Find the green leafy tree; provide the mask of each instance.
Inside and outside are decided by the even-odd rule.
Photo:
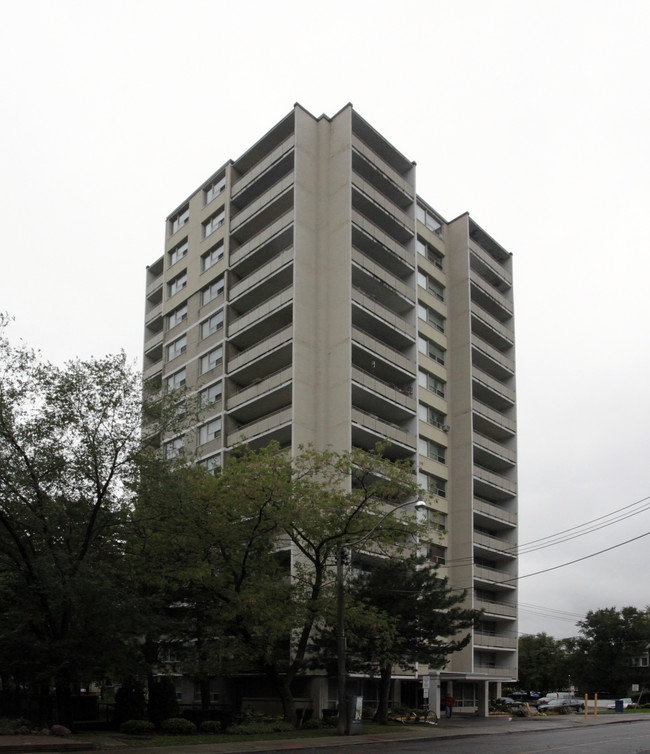
[[[265,674],[282,702],[285,720],[295,722],[294,681],[306,669],[309,643],[324,618],[332,612],[334,596],[333,567],[339,544],[368,535],[374,528],[379,514],[389,503],[415,496],[417,487],[410,467],[385,461],[379,452],[370,454],[359,451],[341,454],[304,448],[294,458],[275,444],[257,451],[244,448],[234,454],[218,476],[213,477],[199,469],[178,469],[161,485],[145,483],[135,516],[140,534],[139,556],[147,561],[140,571],[152,579],[150,591],[161,588],[161,604],[182,597],[186,607],[185,626],[195,626],[201,610],[201,633],[206,646],[204,674],[216,673],[215,658],[229,660],[229,668],[257,669]],[[403,518],[384,525],[369,538],[369,545],[385,552],[402,544],[413,527]],[[180,643],[196,642],[193,628]]]
[[[131,613],[129,599],[121,584],[122,545],[131,505],[130,485],[136,472],[139,447],[141,397],[139,380],[122,355],[67,363],[63,368],[42,361],[35,352],[23,347],[13,347],[2,332],[0,336],[0,603],[0,660],[19,683],[56,685],[59,721],[70,723],[69,695],[81,679],[100,677],[123,651],[123,629]]]
[[[553,638],[545,633],[540,633],[535,635],[527,634],[520,637],[518,645],[519,657],[519,684],[525,689],[538,691],[543,693],[567,687],[570,681],[571,674],[564,642]]]
[[[576,680],[581,690],[590,693],[606,691],[616,695],[624,696],[635,677],[631,662],[631,658],[644,652],[650,640],[650,609],[641,610],[629,606],[618,610],[612,607],[588,612],[584,620],[579,622],[580,635],[575,641],[571,658]]]
[[[436,669],[444,669],[451,654],[464,648],[470,640],[470,634],[465,631],[474,625],[481,612],[461,607],[466,596],[464,592],[455,592],[449,587],[447,579],[438,575],[438,569],[423,558],[412,555],[408,557],[392,557],[374,562],[367,573],[361,573],[350,585],[350,595],[357,609],[348,609],[348,645],[358,668],[371,675],[379,675],[379,704],[375,719],[384,724],[388,722],[388,706],[393,667],[412,668],[417,663],[426,664]]]

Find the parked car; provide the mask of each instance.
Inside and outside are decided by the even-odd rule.
[[[619,700],[623,702],[623,708],[626,709],[629,707],[634,707],[636,706],[633,702],[631,698],[623,698]],[[617,708],[615,703],[612,703],[607,706],[607,709],[613,710]]]
[[[523,707],[525,703],[521,700],[510,697],[503,697],[496,700],[506,706],[516,708]]]
[[[573,699],[552,699],[544,703],[540,702],[537,709],[541,712],[554,711],[558,711],[562,709],[570,709],[579,712],[584,711],[584,700],[572,698]]]

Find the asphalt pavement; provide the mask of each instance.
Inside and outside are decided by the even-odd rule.
[[[86,741],[48,738],[41,736],[0,736],[0,754],[11,754],[33,752],[51,754],[55,752],[76,751],[109,750],[121,754],[236,754],[240,752],[258,752],[305,751],[321,748],[364,744],[405,742],[509,733],[517,733],[638,722],[650,723],[650,714],[629,713],[617,714],[613,713],[599,714],[596,718],[592,712],[585,718],[584,714],[556,715],[541,715],[524,718],[515,716],[492,716],[484,719],[473,715],[454,714],[451,719],[442,718],[439,725],[417,724],[407,724],[400,730],[393,730],[382,733],[375,729],[372,733],[349,736],[330,736],[322,738],[287,739],[264,741],[239,741],[235,735],[232,741],[222,743],[156,747],[131,748],[123,737],[108,733],[89,733]]]

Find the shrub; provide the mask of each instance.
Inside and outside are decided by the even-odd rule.
[[[270,722],[252,722],[230,726],[226,732],[236,735],[259,734],[263,734],[294,731],[295,729],[292,724],[281,720]]]
[[[154,724],[149,721],[140,719],[131,719],[133,720],[128,720],[120,724],[119,729],[121,733],[132,735],[147,735],[153,733],[155,729]]]
[[[191,721],[184,718],[175,717],[177,718],[170,718],[162,722],[161,727],[164,732],[173,735],[189,735],[197,733],[197,726]]]
[[[302,729],[307,730],[313,730],[321,728],[321,722],[317,719],[312,718],[305,720],[302,724]]]
[[[211,734],[220,733],[222,728],[220,721],[214,720],[205,720],[200,723],[200,728],[203,733]]]

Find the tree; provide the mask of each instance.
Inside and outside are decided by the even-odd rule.
[[[519,657],[519,684],[526,689],[546,692],[567,687],[570,681],[570,670],[567,664],[567,655],[563,641],[557,640],[545,633],[541,633],[534,635],[527,634],[520,637],[518,645]]]
[[[439,576],[437,568],[421,557],[413,555],[407,557],[393,557],[373,562],[368,572],[359,574],[350,587],[351,600],[356,601],[356,609],[348,609],[348,644],[351,654],[356,656],[356,665],[368,674],[379,675],[379,705],[375,718],[383,724],[388,723],[388,706],[393,667],[412,668],[419,662],[440,670],[447,664],[449,655],[464,648],[470,640],[470,634],[463,631],[472,627],[480,615],[480,611],[463,608],[461,604],[465,599],[465,592],[454,592],[448,585],[447,579]]]
[[[613,694],[624,696],[633,677],[631,658],[644,652],[650,640],[650,608],[640,610],[634,607],[624,607],[620,611],[613,607],[588,612],[584,620],[578,623],[581,635],[576,639],[571,659],[577,683],[584,692],[608,691]]]
[[[62,368],[43,362],[31,349],[12,347],[2,331],[0,335],[0,601],[0,655],[19,683],[49,683],[51,677],[56,688],[59,720],[70,724],[69,696],[76,682],[102,674],[122,650],[123,627],[129,614],[128,599],[121,582],[121,551],[132,500],[130,489],[136,471],[139,448],[141,391],[138,377],[127,363],[124,354],[68,363]],[[24,652],[25,640],[29,642],[30,652]]]
[[[173,479],[152,495],[152,487],[146,484],[135,515],[142,535],[140,554],[158,567],[141,569],[158,580],[169,571],[172,592],[183,599],[189,617],[203,610],[202,629],[203,640],[221,643],[221,655],[236,658],[266,674],[282,703],[285,719],[295,722],[294,681],[306,669],[309,644],[323,620],[332,613],[334,596],[333,567],[338,546],[371,533],[380,513],[392,502],[416,497],[417,487],[411,468],[382,458],[380,448],[375,454],[358,451],[339,453],[304,448],[293,457],[275,444],[257,451],[242,447],[215,478],[200,470],[178,469]],[[405,544],[413,527],[404,517],[380,527],[368,541],[368,546],[387,551]],[[173,553],[178,549],[187,554],[179,568]],[[175,536],[168,551],[171,532]]]

